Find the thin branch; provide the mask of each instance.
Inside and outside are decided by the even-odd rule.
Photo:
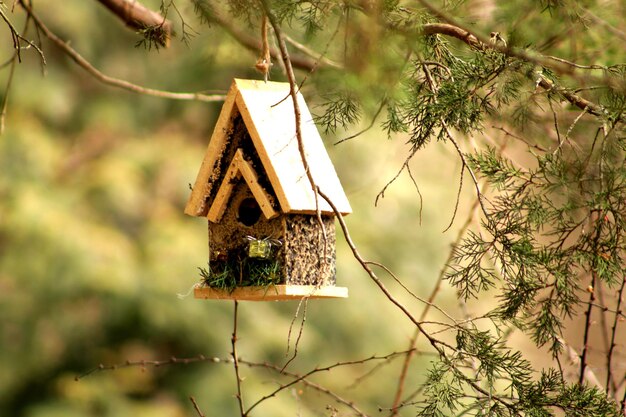
[[[451,321],[458,325],[458,321],[451,316],[447,313],[441,308],[436,305],[430,300],[426,300],[418,296],[414,293],[407,287],[402,282],[391,270],[382,264],[377,262],[371,261],[366,261],[366,264],[370,265],[374,265],[384,270],[388,274],[410,295],[416,300],[424,304],[428,307],[434,308]],[[420,319],[420,322],[423,322],[423,319]]]
[[[102,83],[136,93],[170,99],[181,100],[194,100],[206,102],[224,101],[225,95],[207,95],[199,93],[183,93],[171,92],[143,87],[118,78],[111,77],[99,71],[88,61],[68,44],[51,31],[35,13],[31,7],[26,4],[24,0],[19,0],[20,5],[32,18],[36,25],[46,37],[58,47],[75,62]]]
[[[337,145],[349,140],[353,139],[361,135],[371,129],[374,125],[378,117],[381,113],[383,108],[386,103],[386,98],[383,98],[380,103],[379,107],[373,116],[371,121],[369,125],[360,131],[349,136],[341,139],[333,143],[333,145]]]
[[[459,146],[453,137],[446,124],[442,118],[443,125],[449,140],[454,146],[461,159],[462,163],[469,173],[473,181],[479,203],[483,213],[489,219],[489,214],[484,204],[484,197],[481,191],[479,182],[472,169],[468,165],[464,155]]]
[[[593,289],[597,291],[597,298],[600,305],[600,310],[599,314],[600,318],[600,328],[602,336],[602,340],[604,347],[603,352],[609,352],[610,348],[610,338],[608,325],[607,321],[606,306],[604,295],[604,288],[603,283],[599,282],[597,287]],[[610,385],[607,383],[605,386],[605,390],[608,396],[610,392]],[[610,370],[607,366],[607,375],[611,374]],[[612,381],[613,385],[615,385],[614,379]],[[607,361],[608,363],[608,356]]]
[[[38,53],[43,64],[46,65],[46,60],[42,50],[33,42],[26,38],[21,34],[17,30],[0,7],[0,16],[5,22],[9,28],[13,43],[18,62],[22,63],[21,62],[21,49],[27,49],[32,46]],[[23,47],[21,46],[20,42],[24,42],[29,46]],[[27,18],[26,22],[25,27],[27,27],[30,19]],[[13,60],[12,57],[7,63],[2,65],[7,64]]]
[[[463,187],[465,171],[465,165],[466,164],[462,163],[460,173],[459,184],[456,196],[454,209],[449,223],[445,229],[441,232],[443,233],[447,232],[453,225],[457,214],[460,203],[461,195]]]
[[[194,397],[192,396],[189,397],[189,398],[193,405],[199,417],[205,417],[205,416],[200,409]]]
[[[384,198],[387,188],[397,180],[397,179],[405,169],[409,170],[409,163],[418,150],[417,148],[413,148],[410,153],[405,159],[401,167],[395,175],[395,176],[388,181],[382,189],[377,195],[375,199],[375,205],[376,207],[380,198]],[[420,196],[420,213],[422,212],[421,203],[422,205],[421,194],[418,189],[416,182],[415,185],[417,189]],[[420,223],[421,221],[421,215],[420,217]]]
[[[613,357],[615,353],[617,330],[618,324],[622,315],[622,299],[626,285],[626,276],[624,276],[617,295],[617,303],[611,331],[611,339],[608,353],[607,354],[607,371],[606,386],[607,390],[611,388],[614,394],[617,394],[617,385],[613,377],[612,366]]]
[[[169,365],[180,364],[187,364],[200,362],[225,363],[231,363],[233,362],[231,358],[226,359],[215,357],[208,357],[203,355],[199,355],[195,357],[185,358],[172,357],[166,360],[142,360],[134,361],[128,360],[122,364],[105,365],[101,364],[75,377],[75,381],[78,381],[95,373],[106,371],[110,371],[124,368],[135,367],[145,368],[151,366],[156,368]]]
[[[236,378],[237,393],[236,396],[239,407],[241,417],[245,417],[247,413],[245,410],[242,393],[242,380],[240,375],[239,366],[239,360],[237,350],[237,345],[236,343],[238,339],[237,335],[238,321],[238,302],[236,299],[234,302],[233,329],[232,338],[231,336],[232,351],[231,355],[233,360],[234,369]]]
[[[584,111],[586,111],[595,116],[604,117],[608,114],[603,107],[588,100],[562,87],[558,87],[551,81],[542,75],[539,75],[538,81],[538,85],[547,91],[552,91],[561,95],[562,96],[573,105]]]
[[[492,128],[502,131],[505,135],[512,138],[522,142],[527,145],[527,146],[538,150],[542,152],[547,152],[547,149],[544,148],[536,144],[532,144],[527,140],[508,131],[504,128],[500,126],[492,126]]]
[[[585,313],[585,323],[583,341],[583,346],[582,351],[580,357],[580,365],[579,384],[583,384],[585,377],[585,372],[587,365],[586,358],[587,360],[588,345],[591,323],[591,317],[593,305],[592,305],[595,298],[594,288],[596,283],[596,275],[593,271],[591,275],[592,275],[589,293],[589,304]]]
[[[279,374],[298,379],[298,381],[316,390],[325,394],[334,399],[338,402],[353,410],[358,416],[365,417],[369,416],[361,410],[351,401],[346,400],[329,389],[311,381],[306,378],[302,378],[302,375],[286,371],[283,369],[275,365],[267,363],[256,363],[242,360],[241,363],[251,367],[260,367],[272,370],[278,372]]]
[[[281,371],[284,371],[287,367],[297,356],[299,343],[304,329],[304,325],[306,321],[306,314],[308,303],[308,297],[305,297],[300,300],[296,312],[290,324],[287,340],[287,354],[289,351],[289,346],[291,338],[293,326],[296,320],[299,315],[300,307],[304,304],[302,320],[299,327],[299,331],[294,345],[294,350],[293,354],[282,367]]]
[[[422,26],[421,30],[422,34],[427,36],[430,35],[439,34],[453,37],[458,39],[473,47],[481,49],[485,48],[488,44],[480,42],[476,36],[467,30],[458,25],[443,23],[430,23]]]
[[[392,295],[375,273],[370,267],[368,262],[362,257],[354,244],[351,238],[343,217],[334,204],[326,194],[319,190],[320,196],[325,199],[328,204],[332,207],[335,214],[338,218],[341,227],[344,234],[344,238],[351,250],[355,259],[360,263],[362,267],[387,298],[390,301],[403,312],[406,317],[417,326],[420,331],[429,341],[434,348],[443,355],[444,354],[440,346],[443,342],[437,340],[433,338],[425,331],[417,318],[401,303]]]
[[[5,123],[11,87],[14,79],[15,70],[20,59],[20,53],[21,47],[19,44],[19,39],[25,39],[24,37],[27,31],[31,21],[30,17],[27,16],[21,35],[13,32],[15,29],[10,22],[4,13],[1,7],[0,9],[0,13],[5,21],[9,26],[10,30],[14,37],[18,37],[18,44],[12,56],[5,64],[10,65],[5,91],[0,108],[0,135],[4,134]],[[33,45],[38,52],[41,58],[42,65],[45,66],[46,62],[45,57],[41,49],[29,41],[27,41],[29,45]]]
[[[331,365],[321,367],[317,367],[303,374],[295,376],[293,380],[281,385],[270,393],[263,396],[248,408],[245,415],[248,415],[257,406],[270,398],[274,397],[282,391],[300,382],[317,373],[330,371],[331,370],[340,367],[362,364],[369,361],[380,360],[385,360],[391,357],[404,353],[405,352],[395,352],[381,356],[377,355],[373,355],[367,358],[363,359],[349,361],[337,362]],[[251,366],[260,366],[273,368],[275,365],[261,364],[241,360],[240,363]],[[288,375],[289,373],[281,370],[280,372]]]
[[[338,69],[344,69],[344,66],[328,58],[326,58],[324,53],[319,53],[298,42],[292,38],[285,34],[283,38],[298,50],[303,53],[314,59],[321,64],[325,66],[332,67]]]
[[[595,69],[606,70],[607,68],[606,66],[596,65],[597,64],[587,65],[582,65],[559,57],[548,55],[545,56],[545,57],[552,60],[566,64],[575,68],[584,69]]]

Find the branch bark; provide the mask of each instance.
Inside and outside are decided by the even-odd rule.
[[[160,14],[147,8],[136,0],[96,0],[113,13],[129,27],[137,31],[153,28],[154,32],[150,38],[161,46],[168,48],[172,32],[172,23]]]

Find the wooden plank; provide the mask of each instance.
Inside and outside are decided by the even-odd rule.
[[[223,151],[223,146],[228,132],[232,127],[232,119],[236,110],[234,105],[237,92],[237,87],[234,81],[230,88],[214,129],[203,160],[184,211],[186,215],[197,216],[205,216],[210,208],[206,206],[205,200],[207,195],[208,180],[214,168],[216,161]]]
[[[306,297],[313,299],[336,298],[348,298],[348,289],[344,287],[327,286],[319,287],[307,285],[279,285],[264,287],[238,287],[234,291],[220,290],[205,286],[197,285],[194,289],[194,297],[200,299],[236,300],[253,301],[279,301],[300,300]]]
[[[276,217],[278,214],[273,208],[268,194],[260,185],[258,181],[258,176],[252,166],[244,158],[241,149],[237,149],[240,156],[240,158],[238,162],[240,171],[266,218],[269,219]]]
[[[272,207],[269,196],[258,182],[258,176],[251,165],[245,160],[242,149],[238,147],[229,166],[207,215],[208,220],[216,223],[220,220],[226,208],[235,184],[242,175],[266,218],[269,219],[277,216],[279,214]]]
[[[208,220],[215,223],[219,222],[226,208],[236,182],[240,175],[239,165],[237,159],[241,150],[238,149],[223,178],[217,193],[207,215]]]
[[[236,97],[236,104],[243,118],[277,196],[283,212],[301,212],[308,213],[315,212],[316,206],[315,196],[305,172],[295,133],[295,116],[292,99],[289,95],[289,84],[236,79],[235,83],[239,92]],[[301,129],[306,158],[309,165],[311,174],[316,184],[333,202],[343,214],[351,213],[351,208],[319,133],[302,95],[298,93],[298,99],[301,115]],[[319,196],[317,203],[323,213],[332,213],[332,208]]]

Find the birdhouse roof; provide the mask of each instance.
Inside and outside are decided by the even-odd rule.
[[[185,209],[186,214],[196,216],[206,216],[210,208],[207,199],[209,192],[208,183],[212,173],[225,150],[235,117],[240,114],[244,122],[256,151],[266,173],[283,213],[315,213],[318,206],[322,213],[333,213],[332,207],[320,196],[316,197],[306,174],[296,135],[295,113],[292,99],[289,95],[290,87],[288,83],[269,82],[235,79],[228,93],[217,122],[193,188]],[[311,175],[316,185],[333,203],[342,214],[351,213],[351,208],[303,96],[298,92],[297,96],[301,118],[301,133],[304,151]]]

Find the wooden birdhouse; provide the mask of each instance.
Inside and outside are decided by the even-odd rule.
[[[289,84],[235,79],[227,95],[185,210],[188,215],[206,217],[208,221],[209,247],[208,269],[201,269],[203,280],[195,289],[195,297],[207,299],[275,300],[347,297],[347,288],[335,286],[335,215],[329,204],[314,193],[306,173],[296,135],[294,105],[289,93]],[[309,170],[316,185],[333,203],[342,214],[351,213],[350,206],[303,97],[297,93],[301,116],[301,135]]]

